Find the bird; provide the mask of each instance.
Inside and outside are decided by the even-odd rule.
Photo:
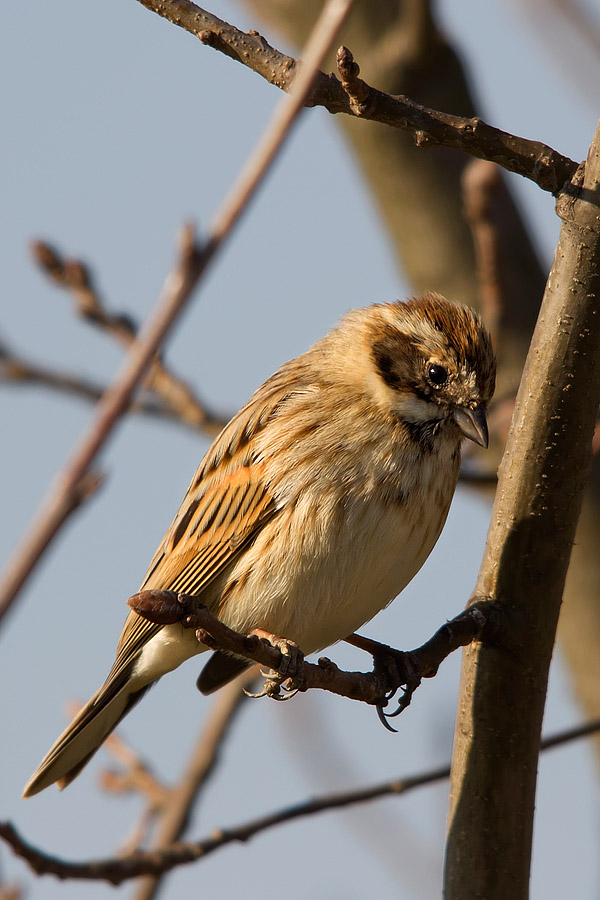
[[[169,590],[193,595],[227,626],[245,634],[257,629],[294,641],[306,655],[351,636],[402,591],[427,559],[442,530],[457,483],[463,438],[488,447],[486,411],[495,386],[495,358],[489,334],[476,311],[431,292],[407,300],[375,304],[346,313],[338,324],[306,352],[283,365],[260,386],[209,447],[145,575],[140,590]],[[132,610],[127,617],[108,678],[53,745],[23,790],[30,797],[56,782],[60,790],[75,778],[114,728],[159,678],[208,648],[198,642],[193,628],[152,623]],[[199,690],[209,694],[237,676],[250,663],[217,650],[198,679]]]

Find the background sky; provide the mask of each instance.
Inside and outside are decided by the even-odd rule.
[[[0,5],[0,76],[3,87],[1,301],[0,333],[16,350],[48,365],[107,381],[121,360],[121,349],[74,318],[68,297],[45,281],[28,258],[28,241],[40,237],[89,262],[109,308],[143,319],[153,305],[173,259],[175,234],[184,218],[205,226],[256,141],[280,95],[274,87],[129,0],[57,0]],[[67,525],[28,585],[0,635],[1,722],[0,817],[10,818],[29,840],[60,856],[77,859],[111,855],[132,829],[141,805],[137,798],[113,798],[98,791],[98,774],[111,761],[103,750],[68,791],[21,800],[22,786],[65,724],[64,702],[89,697],[109,671],[129,595],[135,591],[208,442],[183,429],[133,417],[122,424],[100,460],[108,481],[99,494]],[[349,308],[405,296],[410,291],[395,267],[385,234],[330,114],[318,109],[306,113],[252,209],[167,344],[167,360],[219,410],[232,413],[281,362],[303,351]],[[450,758],[459,663],[457,654],[421,690],[391,736],[368,707],[314,692],[284,704],[248,701],[189,831],[194,838],[317,794],[421,772]],[[444,785],[350,810],[306,819],[227,849],[170,876],[166,897],[261,898],[277,889],[290,898],[437,898],[440,892],[447,791]],[[533,2],[524,16],[518,3],[439,0],[439,15],[473,72],[484,117],[497,126],[545,142],[576,159],[584,159],[600,107],[598,60],[565,24]],[[546,754],[540,764],[532,897],[599,896],[597,772],[590,745],[582,742]],[[8,559],[56,472],[89,420],[91,409],[82,402],[37,388],[1,386],[0,549]],[[405,649],[416,646],[462,607],[474,584],[487,528],[488,508],[479,497],[461,487],[437,549],[401,598],[362,631]],[[209,704],[194,688],[201,663],[192,661],[161,681],[126,721],[121,732],[167,782],[179,772]],[[0,874],[42,899],[106,897],[108,885],[37,879],[0,846]],[[547,267],[559,232],[551,196],[511,175]],[[559,653],[553,666],[546,720],[547,733],[580,720]],[[212,11],[243,28],[262,26],[241,7],[215,0]],[[366,658],[347,646],[331,653],[340,665],[365,666]],[[127,896],[133,889],[127,884],[110,895]],[[276,35],[266,34],[274,45],[288,49]]]

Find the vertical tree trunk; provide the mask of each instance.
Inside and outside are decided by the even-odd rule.
[[[451,781],[451,800],[445,882],[446,900],[526,900],[528,891],[538,753],[548,676],[566,572],[591,458],[591,442],[600,396],[600,124],[584,170],[581,166],[573,182],[560,194],[556,209],[564,222],[526,365],[503,461],[477,592],[501,603],[506,615],[506,631],[497,646],[473,645],[465,651]]]

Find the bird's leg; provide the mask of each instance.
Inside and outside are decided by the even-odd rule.
[[[405,651],[401,651],[358,634],[351,634],[343,640],[348,643],[371,654],[374,662],[374,673],[383,675],[390,685],[390,690],[377,705],[379,718],[388,730],[395,731],[389,724],[387,720],[400,714],[410,703],[415,690],[419,687],[422,677],[419,665],[413,654]],[[403,690],[402,697],[395,711],[387,714],[384,709],[392,698],[400,686]]]
[[[288,699],[299,691],[304,690],[304,655],[296,643],[290,640],[279,637],[260,628],[255,628],[248,634],[265,641],[280,651],[281,661],[276,671],[272,670],[272,674],[268,676],[262,690],[257,694],[249,695],[254,697],[269,696],[279,700]],[[285,695],[280,694],[283,688]]]

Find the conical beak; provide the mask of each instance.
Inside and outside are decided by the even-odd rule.
[[[455,410],[453,414],[454,419],[458,427],[464,436],[485,448],[488,447],[489,440],[487,423],[485,411],[483,405],[479,405],[475,409],[471,409],[464,407],[460,407]]]

